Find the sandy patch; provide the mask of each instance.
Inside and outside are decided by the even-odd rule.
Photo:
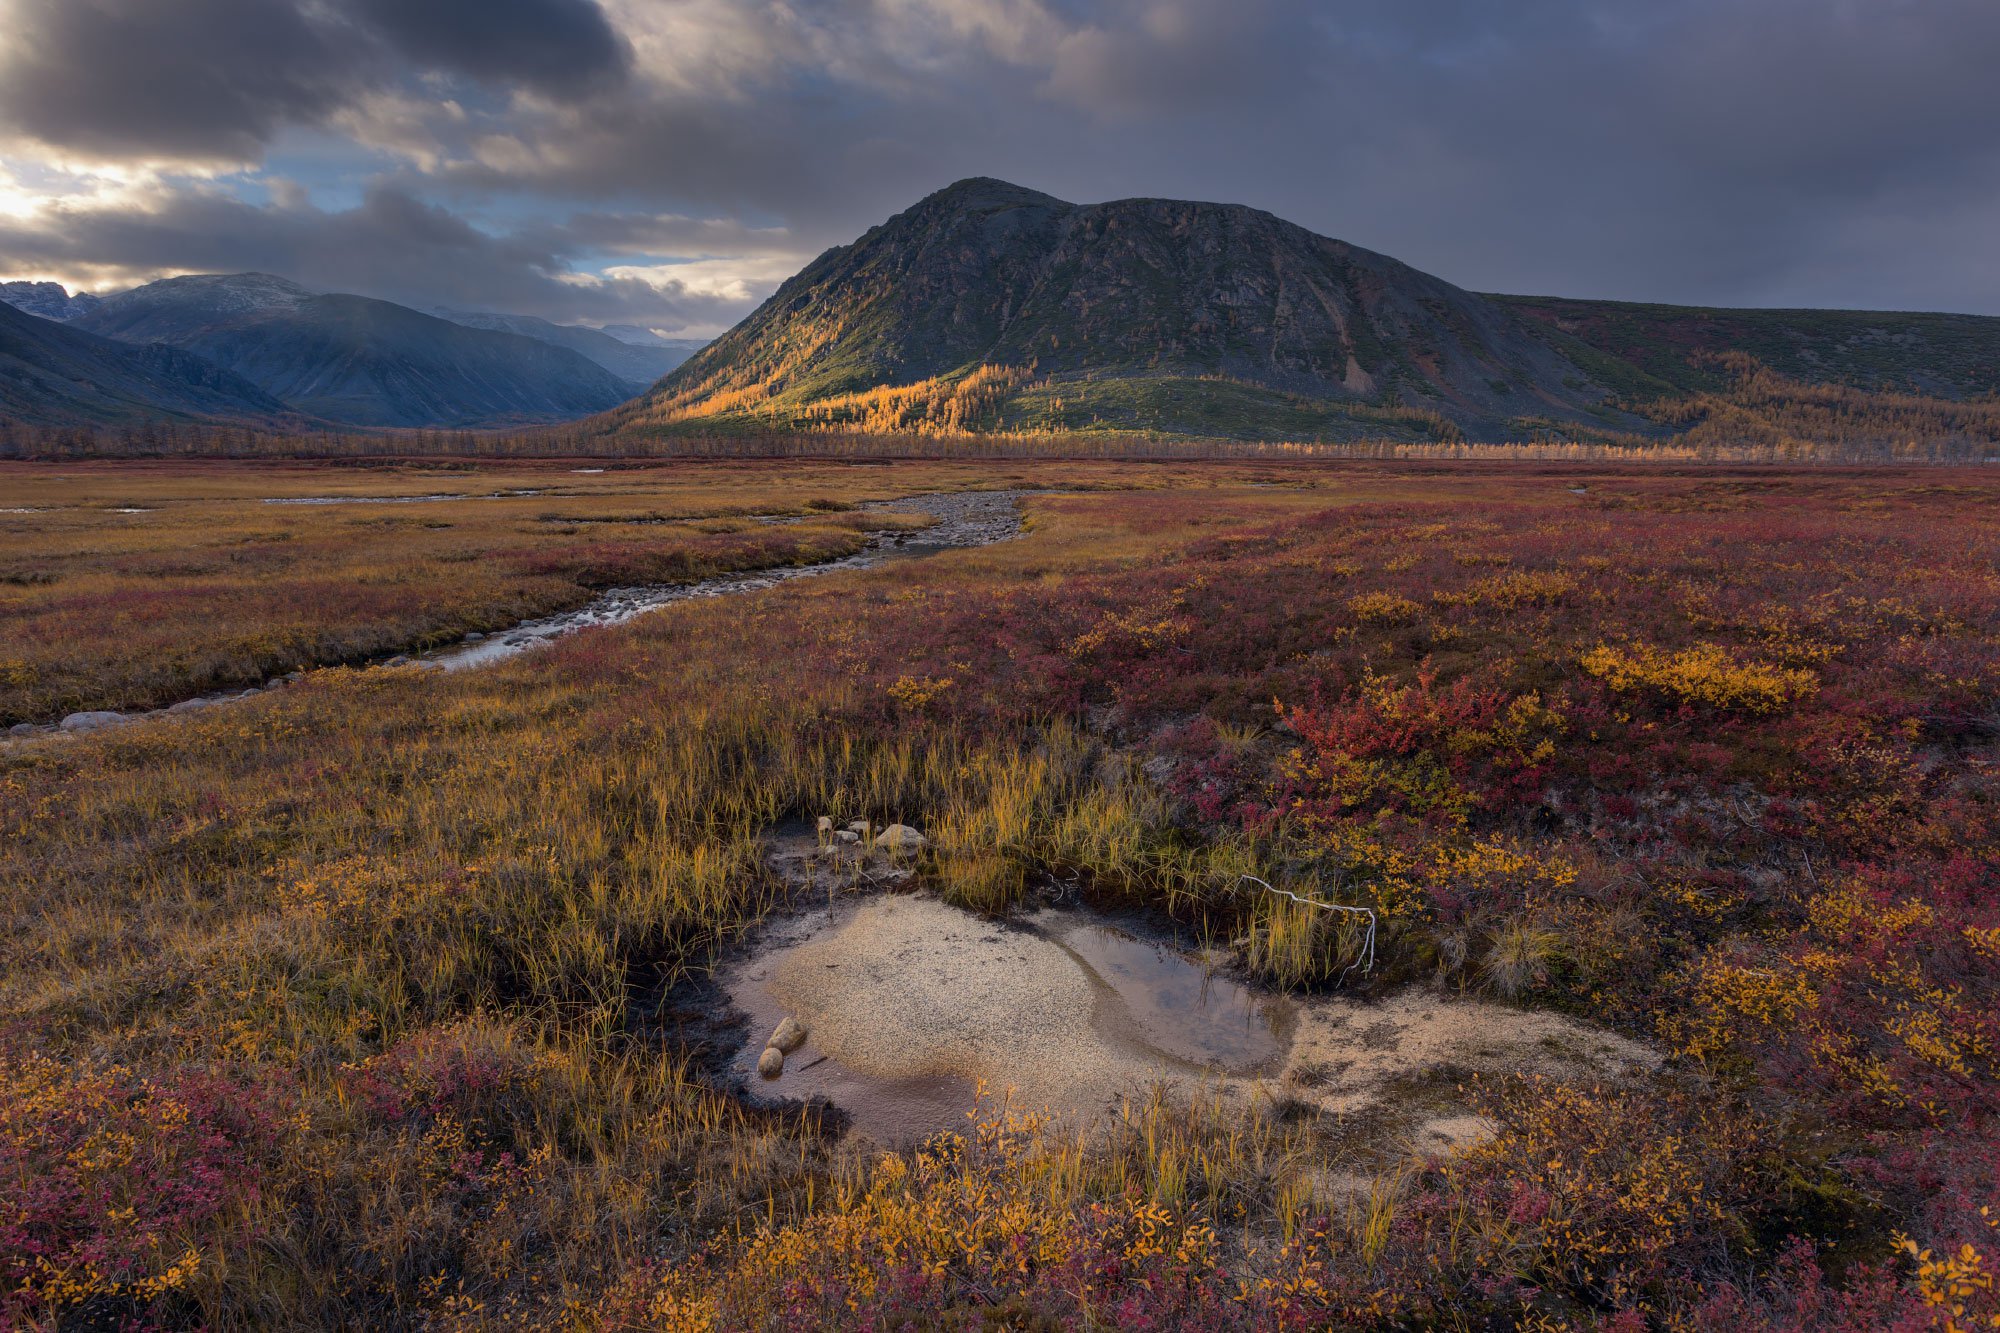
[[[1390,1086],[1456,1072],[1487,1074],[1530,1072],[1561,1077],[1594,1074],[1620,1077],[1657,1067],[1660,1055],[1646,1046],[1558,1014],[1514,1008],[1412,988],[1373,1003],[1321,998],[1310,1002],[1299,1025],[1281,1081],[1290,1093],[1331,1113],[1354,1114],[1376,1107]]]
[[[1080,912],[1045,911],[1012,923],[993,923],[924,896],[886,895],[825,911],[724,977],[731,999],[751,1020],[738,1072],[760,1097],[828,1099],[849,1112],[858,1131],[885,1142],[906,1142],[962,1123],[976,1083],[1080,1125],[1156,1083],[1184,1091],[1203,1085],[1226,1097],[1300,1102],[1422,1152],[1443,1151],[1487,1138],[1494,1126],[1455,1103],[1450,1086],[1458,1077],[1521,1071],[1615,1079],[1659,1064],[1650,1048],[1559,1015],[1521,1010],[1413,988],[1377,1002],[1277,997],[1205,971],[1191,958]],[[764,1040],[786,1014],[806,1023],[811,1036],[775,1080],[754,1073]]]

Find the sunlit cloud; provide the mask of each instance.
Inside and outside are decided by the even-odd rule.
[[[661,290],[723,302],[748,305],[764,297],[800,266],[801,260],[793,255],[701,258],[646,265],[618,265],[603,270],[606,278],[639,280]]]

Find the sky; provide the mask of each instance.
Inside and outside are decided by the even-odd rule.
[[[271,271],[323,290],[705,337],[731,325],[806,261],[954,180],[993,175],[1079,202],[1154,195],[1246,203],[1480,290],[1678,302],[2000,312],[2000,11],[1996,0],[0,0],[0,274],[104,291],[187,272]]]

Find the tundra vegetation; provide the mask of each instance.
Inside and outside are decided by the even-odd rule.
[[[263,615],[326,632],[298,649],[336,662],[358,634],[407,642],[580,594],[600,558],[656,570],[795,558],[852,530],[812,523],[744,536],[704,524],[963,485],[1032,485],[1022,540],[665,610],[476,672],[317,668],[296,685],[217,710],[1,749],[0,1323],[56,1327],[1059,1327],[1987,1328],[2000,1321],[2000,766],[2000,505],[1984,471],[1274,464],[707,465],[582,477],[486,464],[413,486],[402,472],[15,466],[9,492],[50,513],[5,516],[8,707],[30,711],[59,662],[67,706],[169,685],[135,678],[124,634],[50,611],[52,598],[178,606],[148,657],[198,665]],[[1377,997],[1428,985],[1568,1012],[1660,1045],[1666,1065],[1636,1083],[1485,1077],[1463,1091],[1496,1132],[1454,1149],[1377,1156],[1359,1183],[1329,1177],[1350,1126],[1276,1103],[1252,1113],[1137,1091],[1106,1134],[1085,1141],[997,1094],[955,1135],[886,1154],[846,1141],[823,1112],[756,1110],[713,1080],[662,1004],[787,900],[757,841],[778,820],[823,815],[924,829],[913,863],[927,891],[994,912],[1058,874],[1098,901],[1168,915],[1222,942],[1264,983]],[[575,494],[372,508],[255,506],[269,493],[573,487]],[[1280,898],[1235,892],[1241,874],[1379,914],[1375,970],[1349,974],[1358,939]],[[599,538],[587,520],[646,509],[689,522]],[[167,543],[73,507],[149,508]],[[378,604],[336,592],[365,568],[390,591]]]

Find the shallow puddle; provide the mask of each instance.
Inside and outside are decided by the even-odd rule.
[[[462,493],[435,493],[431,494],[388,496],[331,496],[273,497],[262,499],[263,504],[281,506],[319,506],[353,504],[399,504],[426,503],[464,500],[472,497]]]
[[[1484,1137],[1492,1126],[1460,1104],[1453,1090],[1469,1073],[1538,1072],[1560,1077],[1614,1078],[1658,1065],[1656,1051],[1565,1017],[1414,987],[1371,1002],[1339,996],[1285,997],[1215,971],[1141,925],[1080,910],[1047,908],[1002,922],[981,918],[926,895],[891,893],[817,909],[770,925],[753,953],[720,969],[717,978],[731,1008],[747,1021],[727,1071],[752,1100],[769,1104],[824,1099],[848,1114],[853,1131],[885,1145],[906,1145],[943,1130],[964,1128],[982,1085],[989,1113],[1005,1096],[1020,1108],[1052,1111],[1080,1129],[1156,1086],[1181,1095],[1199,1090],[1244,1105],[1281,1103],[1310,1109],[1411,1151],[1439,1151]],[[787,1017],[805,1025],[809,1036],[773,1077],[758,1072],[765,1044]]]
[[[981,1082],[993,1103],[1003,1096],[1086,1123],[1121,1095],[1154,1083],[1193,1084],[1219,1077],[1276,1074],[1284,1063],[1293,1025],[1293,1004],[1213,974],[1173,948],[1086,913],[1051,908],[1008,922],[988,921],[928,897],[889,895],[802,916],[778,928],[761,952],[723,974],[723,988],[749,1025],[731,1070],[759,1100],[825,1098],[849,1114],[855,1130],[879,1142],[901,1144],[964,1125]],[[787,1015],[804,1021],[810,1036],[775,1078],[756,1069],[766,1041]]]
[[[525,489],[475,495],[467,493],[430,493],[411,495],[383,495],[277,497],[263,498],[262,504],[283,506],[317,506],[359,504],[408,504],[474,500],[529,498],[545,494],[541,489]]]
[[[1266,1069],[1285,1054],[1295,1023],[1294,1004],[1279,996],[1261,995],[1237,981],[1211,971],[1165,942],[1146,939],[1086,914],[1049,910],[1028,918],[1027,927],[1065,950],[1085,972],[1097,993],[1096,1026],[1168,1060],[1193,1068],[1247,1074]]]

